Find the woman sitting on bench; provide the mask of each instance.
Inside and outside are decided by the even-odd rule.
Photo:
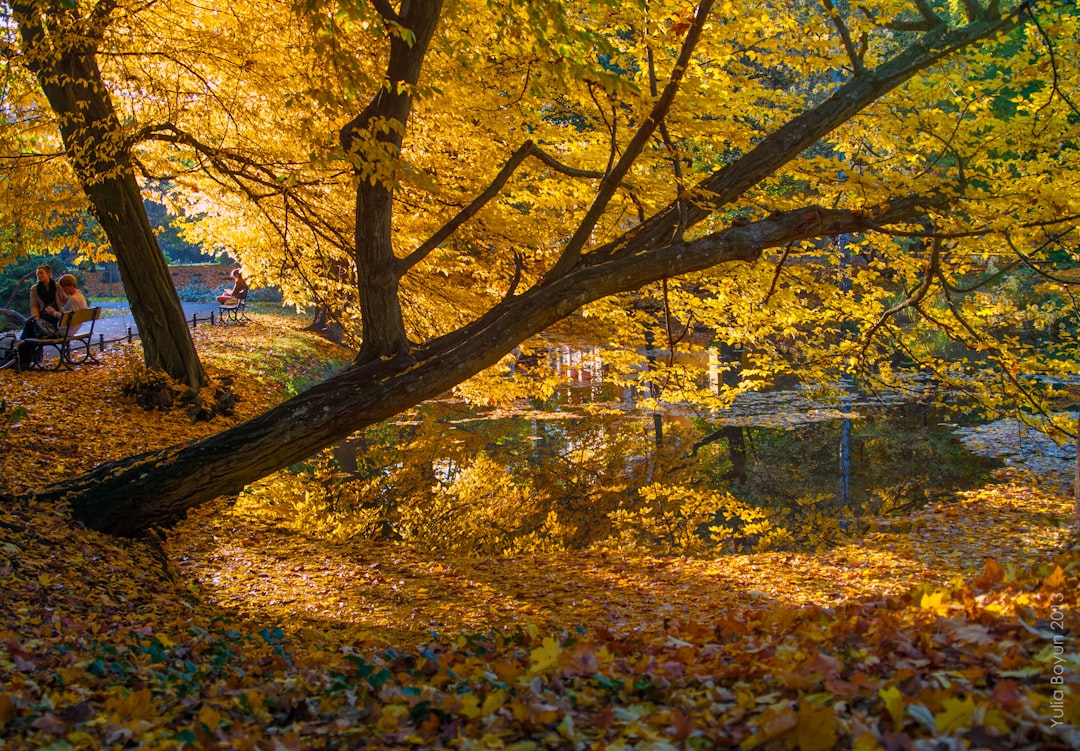
[[[23,339],[55,335],[65,297],[63,289],[52,279],[52,272],[50,264],[43,264],[36,269],[37,281],[30,289],[30,300],[31,316],[26,322],[21,337]]]
[[[246,280],[244,279],[240,268],[235,268],[230,272],[234,282],[233,287],[225,289],[223,294],[216,298],[219,304],[224,305],[231,305],[239,303],[245,296],[248,290],[248,286]]]

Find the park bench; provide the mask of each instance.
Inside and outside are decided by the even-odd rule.
[[[244,289],[236,298],[220,304],[218,310],[219,322],[222,324],[245,323],[248,319],[245,312],[246,299],[248,291]]]
[[[49,347],[56,351],[57,357],[54,365],[50,368],[45,367],[43,358],[37,359],[29,365],[43,369],[58,370],[89,362],[98,363],[92,352],[91,347],[94,326],[100,315],[100,307],[66,312],[62,314],[55,336],[22,339],[23,342],[35,344],[43,349]],[[90,327],[84,327],[88,322]]]

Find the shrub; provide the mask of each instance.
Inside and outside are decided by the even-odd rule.
[[[215,300],[215,294],[213,289],[200,279],[194,278],[185,285],[176,291],[181,301],[188,302],[205,302]]]

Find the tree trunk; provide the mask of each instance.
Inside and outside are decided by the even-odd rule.
[[[166,263],[149,222],[139,189],[132,174],[128,172],[120,177],[98,181],[84,187],[94,207],[96,215],[111,243],[133,316],[138,328],[147,367],[162,370],[174,379],[196,390],[205,385],[206,375],[196,352],[182,307]]]
[[[358,187],[356,205],[356,259],[359,272],[359,295],[362,325],[362,342],[358,357],[358,362],[366,362],[382,357],[391,357],[408,354],[409,347],[398,292],[400,278],[391,239],[391,220],[392,198],[390,189],[363,183]]]
[[[896,202],[877,214],[816,209],[788,212],[688,242],[670,244],[653,252],[599,257],[586,255],[566,275],[503,301],[483,317],[456,332],[414,349],[415,362],[376,360],[350,368],[254,419],[198,442],[173,447],[101,465],[93,471],[34,493],[40,499],[71,500],[74,517],[92,528],[116,534],[134,534],[221,495],[236,493],[249,483],[301,460],[354,432],[438,395],[495,363],[521,341],[545,329],[587,303],[664,278],[732,262],[755,260],[763,249],[841,231],[861,231],[879,223],[901,220],[921,211],[914,203]]]
[[[1080,544],[1080,412],[1078,412],[1076,424],[1076,452],[1074,474],[1074,533],[1077,543]]]
[[[392,236],[394,166],[382,177],[386,165],[367,163],[363,154],[356,151],[360,133],[371,124],[391,123],[393,127],[379,128],[369,135],[380,148],[374,158],[397,162],[413,101],[412,91],[419,79],[423,61],[441,14],[442,0],[402,1],[400,15],[392,20],[413,33],[409,42],[398,33],[391,32],[390,52],[387,67],[387,83],[358,117],[342,128],[340,138],[343,149],[352,155],[357,176],[355,231],[356,257],[363,337],[357,362],[368,362],[377,358],[408,357],[409,346],[398,293],[400,277],[406,270],[394,253]]]
[[[96,43],[107,21],[107,5],[98,6],[86,19],[61,6],[16,2],[15,9],[27,65],[37,78],[57,118],[66,153],[117,258],[120,273],[142,341],[146,367],[164,371],[171,377],[197,390],[205,384],[206,376],[189,333],[183,310],[146,213],[131,163],[129,146],[97,64]]]

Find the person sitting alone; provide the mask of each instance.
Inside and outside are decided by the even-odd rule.
[[[222,295],[217,296],[218,303],[222,305],[232,305],[237,304],[244,299],[248,290],[248,286],[246,281],[243,276],[240,268],[234,268],[230,273],[234,283],[232,287],[225,289]]]

